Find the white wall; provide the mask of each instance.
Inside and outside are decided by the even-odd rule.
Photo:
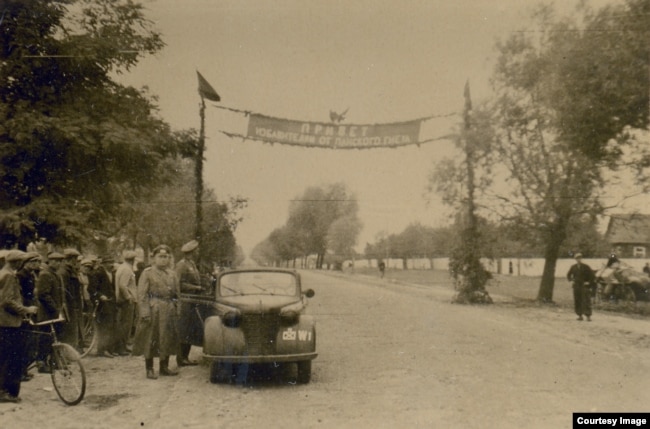
[[[518,276],[524,276],[539,277],[543,274],[544,258],[502,258],[500,262],[501,264],[501,273],[506,275],[509,274],[509,263],[512,262],[513,268],[513,275]],[[448,270],[449,258],[441,258],[427,259],[423,258],[421,259],[411,259],[407,260],[407,265],[408,269],[425,269]],[[570,267],[575,263],[574,259],[566,258],[568,259],[557,259],[556,266],[555,276],[565,278]],[[343,266],[348,267],[350,262],[354,262],[354,267],[365,268],[377,268],[377,259],[361,259],[354,261],[346,261]],[[630,259],[621,259],[621,261],[641,272],[647,260],[645,259]],[[583,259],[583,262],[595,270],[602,268],[606,262],[606,258],[595,258],[593,259]],[[483,259],[482,262],[487,269],[492,272],[498,272],[499,261],[495,260]],[[387,268],[392,269],[403,269],[403,264],[401,259],[385,259]]]

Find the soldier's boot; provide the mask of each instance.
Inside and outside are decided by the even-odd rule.
[[[161,376],[174,376],[178,375],[178,371],[170,369],[169,370],[168,364],[169,366],[169,357],[165,357],[167,358],[161,358],[160,361],[160,370],[159,372]]]
[[[157,379],[158,377],[155,373],[153,367],[153,359],[145,359],[146,369],[146,378],[151,379]]]

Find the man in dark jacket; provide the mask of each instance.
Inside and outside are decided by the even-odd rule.
[[[22,264],[16,274],[20,287],[24,307],[37,306],[36,289],[36,282],[41,262],[41,257],[39,253],[35,252],[28,252],[23,259]],[[32,332],[33,328],[27,323],[23,323],[24,349],[22,367],[23,369],[21,381],[28,381],[33,377],[27,370],[29,366],[37,358],[39,335]]]
[[[24,306],[18,281],[15,274],[24,257],[25,253],[18,250],[10,250],[5,257],[5,264],[0,271],[0,402],[10,402],[15,403],[20,402],[20,389],[22,370],[22,358],[24,340],[23,335],[24,331],[21,327],[22,321],[27,315],[36,314],[37,306]]]
[[[576,264],[572,265],[567,275],[567,279],[573,284],[574,300],[575,311],[578,316],[577,320],[582,321],[585,314],[587,321],[591,321],[591,316],[592,312],[591,307],[591,300],[589,291],[595,278],[593,270],[586,264],[582,262],[582,254],[578,252],[575,256]]]
[[[97,351],[97,356],[111,358],[119,355],[115,348],[115,328],[117,311],[116,302],[116,289],[114,281],[115,273],[113,267],[115,259],[111,256],[106,255],[101,257],[101,265],[91,271],[88,275],[88,290],[91,300],[98,303],[96,315],[96,326],[98,338]]]
[[[50,252],[48,256],[47,266],[40,271],[36,284],[36,294],[38,302],[38,320],[41,321],[55,319],[62,315],[67,319],[67,312],[65,307],[63,286],[58,273],[64,258],[63,254],[56,252]],[[51,370],[46,363],[51,347],[52,338],[48,335],[40,335],[39,344],[39,351],[37,357],[39,372],[48,374]],[[55,324],[56,333],[60,336],[62,328],[60,324]],[[50,328],[45,325],[42,329],[47,332]]]
[[[63,251],[65,258],[58,272],[62,282],[64,294],[64,300],[68,318],[64,326],[62,334],[62,341],[69,344],[75,348],[81,353],[83,352],[80,342],[82,326],[82,315],[83,297],[81,284],[79,280],[79,260],[80,254],[76,249],[68,248]]]

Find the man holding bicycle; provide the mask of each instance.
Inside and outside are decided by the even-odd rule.
[[[23,355],[24,333],[21,327],[24,318],[37,313],[37,306],[24,306],[20,287],[15,273],[22,263],[25,253],[18,250],[9,250],[5,257],[5,264],[0,271],[0,402],[9,402],[16,403],[21,401],[19,395],[23,369],[21,356]]]

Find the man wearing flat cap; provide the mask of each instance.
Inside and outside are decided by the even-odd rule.
[[[58,272],[62,264],[65,257],[62,253],[54,252],[50,252],[47,256],[47,264],[45,268],[40,271],[36,284],[36,294],[39,305],[37,317],[39,321],[55,319],[62,315],[67,319],[68,315],[65,306],[63,285]],[[52,370],[46,365],[48,353],[51,348],[51,337],[48,335],[40,335],[39,348],[37,359],[40,373],[48,373]],[[62,334],[61,324],[54,324],[58,336]],[[42,328],[45,333],[50,329],[47,325]]]
[[[583,315],[586,316],[587,321],[591,321],[591,313],[592,315],[590,290],[595,278],[593,270],[586,264],[582,260],[582,253],[576,253],[574,257],[577,263],[571,266],[567,274],[567,279],[572,282],[574,295],[574,303],[575,311],[578,316],[577,321],[583,321]]]
[[[24,306],[37,306],[36,289],[36,282],[41,263],[41,255],[36,252],[27,252],[16,275],[20,286],[23,303]],[[34,376],[28,372],[28,367],[37,359],[39,335],[33,332],[31,326],[27,323],[23,323],[24,339],[23,368],[21,381],[28,381]]]
[[[181,293],[190,294],[200,294],[202,290],[200,273],[196,265],[196,254],[199,244],[197,240],[192,240],[182,246],[183,258],[176,264],[175,269],[177,276],[179,279]],[[197,365],[197,362],[192,361],[188,358],[192,347],[188,338],[180,338],[181,343],[179,352],[177,355],[177,366],[182,366]],[[192,311],[181,311],[179,322],[182,326],[191,326],[191,321],[186,319]]]
[[[91,300],[97,304],[96,319],[96,325],[98,342],[97,347],[97,356],[102,357],[111,358],[118,355],[115,342],[115,333],[117,309],[116,304],[116,290],[113,282],[115,273],[113,269],[114,259],[111,255],[104,255],[100,258],[102,264],[88,274],[88,279],[89,283],[88,290]]]
[[[63,328],[62,341],[71,345],[81,353],[83,353],[82,344],[79,342],[82,337],[82,319],[83,297],[82,287],[79,278],[79,262],[80,252],[73,248],[68,248],[63,251],[65,257],[58,273],[62,281],[64,293],[64,300],[68,315],[68,319]]]
[[[123,252],[123,261],[117,268],[115,274],[115,281],[117,308],[116,325],[115,333],[116,337],[115,343],[117,353],[121,355],[129,355],[128,347],[132,329],[135,323],[135,319],[137,298],[137,287],[133,268],[136,256],[136,251],[128,250]]]
[[[22,358],[24,351],[24,331],[21,327],[22,321],[27,315],[36,314],[37,310],[36,306],[24,306],[19,284],[15,273],[22,263],[25,253],[18,250],[10,250],[5,257],[5,264],[0,271],[0,402],[21,402],[19,397],[23,363]]]

